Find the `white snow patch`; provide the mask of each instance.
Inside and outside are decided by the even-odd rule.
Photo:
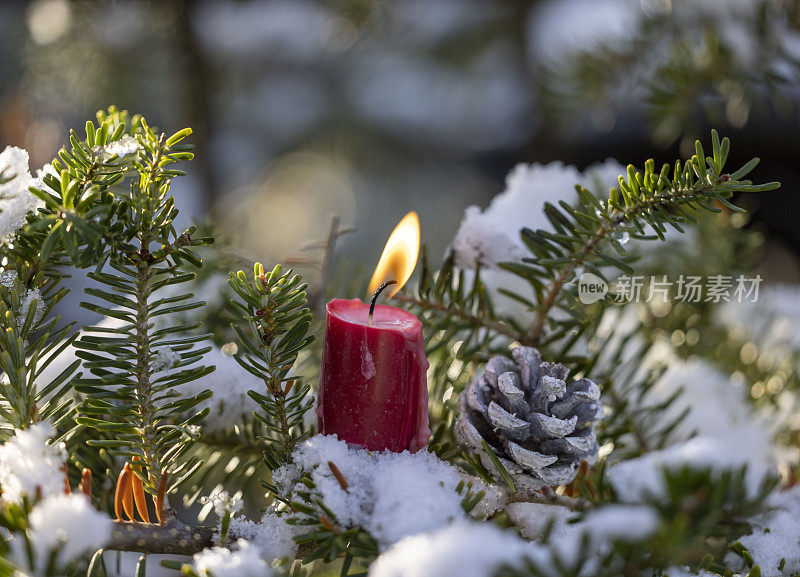
[[[209,388],[214,395],[198,405],[198,409],[210,408],[210,412],[203,422],[203,428],[210,431],[225,431],[242,422],[242,417],[251,415],[260,406],[246,394],[249,389],[258,389],[260,383],[233,359],[215,346],[205,354],[199,364],[216,366],[216,370],[200,379],[179,386],[178,391],[185,397],[194,396]],[[68,365],[76,360],[76,349],[71,346],[66,349],[47,367],[39,378],[39,382],[48,383],[58,376]],[[165,347],[157,351],[152,367],[153,371],[169,371],[179,354]],[[108,317],[93,326],[108,328],[120,328],[129,324],[124,321]],[[183,370],[179,367],[173,370]]]
[[[609,479],[620,500],[627,503],[638,503],[652,498],[659,499],[665,497],[664,470],[677,470],[684,467],[699,471],[708,469],[714,477],[728,471],[737,472],[743,466],[747,465],[745,484],[748,495],[753,498],[758,494],[760,485],[770,472],[777,474],[776,470],[761,463],[761,456],[749,454],[743,449],[712,438],[696,437],[683,443],[674,445],[664,450],[651,452],[637,458],[618,463],[609,468],[608,473]]]
[[[0,273],[0,284],[8,289],[13,293],[19,294],[19,304],[13,312],[17,322],[17,330],[22,331],[26,319],[31,307],[35,307],[31,327],[35,327],[40,322],[44,312],[45,305],[40,290],[36,288],[25,290],[22,284],[19,280],[16,272],[12,270]]]
[[[580,514],[562,506],[531,503],[512,503],[506,509],[510,518],[519,528],[522,536],[535,542],[543,538],[548,528],[550,529],[548,544],[559,559],[570,564],[577,563],[583,550],[583,540],[586,535],[589,539],[588,544],[592,553],[606,550],[612,541],[638,542],[649,538],[657,529],[659,522],[658,514],[651,507],[638,505],[607,505],[591,510],[582,519]]]
[[[141,148],[137,139],[129,135],[123,135],[120,139],[109,144],[104,147],[104,153],[110,157],[115,155],[121,158],[138,152]]]
[[[240,493],[238,492],[232,496],[220,486],[216,486],[212,491],[210,496],[201,500],[202,503],[210,503],[217,515],[221,518],[226,512],[233,515],[242,509],[243,504]]]
[[[800,486],[796,486],[789,490],[773,493],[770,497],[768,505],[775,509],[761,514],[749,520],[753,526],[752,533],[739,539],[752,556],[755,563],[760,565],[762,577],[776,577],[784,575],[793,575],[800,572],[800,525],[797,520],[800,516]],[[785,558],[785,566],[783,571],[779,571],[778,567]]]
[[[469,279],[471,269],[481,266],[481,279],[492,294],[493,303],[498,314],[518,318],[530,315],[530,307],[499,292],[501,288],[533,301],[534,294],[530,284],[521,277],[498,267],[498,263],[519,262],[529,254],[520,237],[521,228],[553,230],[544,212],[545,203],[556,205],[562,201],[574,206],[579,199],[574,185],[579,184],[604,197],[612,187],[618,186],[617,176],[625,173],[625,168],[615,160],[609,159],[604,162],[593,165],[581,172],[576,167],[559,162],[544,164],[519,164],[508,173],[505,190],[495,197],[487,208],[471,206],[466,209],[459,228],[450,245],[457,266],[466,270]]]
[[[201,363],[205,365],[216,365],[215,371],[197,380],[187,383],[179,388],[182,395],[187,396],[196,395],[208,388],[213,392],[213,396],[198,405],[199,410],[208,407],[212,410],[202,423],[205,430],[216,431],[228,430],[242,422],[243,416],[250,416],[255,411],[260,409],[259,405],[246,393],[250,390],[259,390],[260,382],[243,368],[233,357],[224,354],[215,346],[204,355]]]
[[[23,430],[17,430],[14,437],[0,447],[0,485],[3,501],[20,502],[24,494],[32,498],[36,495],[38,487],[43,498],[64,492],[64,478],[61,469],[66,459],[64,443],[51,444],[47,443],[55,433],[55,429],[49,423],[40,423]]]
[[[268,510],[258,523],[239,517],[232,518],[229,528],[229,535],[233,538],[241,538],[251,542],[261,551],[262,558],[269,562],[275,559],[286,558],[292,559],[296,556],[298,545],[292,538],[306,529],[301,526],[289,525],[284,517],[277,515],[273,510]]]
[[[52,548],[62,544],[58,557],[59,563],[64,564],[83,556],[90,554],[104,546],[110,540],[113,523],[108,515],[96,510],[85,495],[78,493],[60,494],[48,497],[34,507],[29,518],[29,534],[39,562],[45,563]],[[16,556],[21,559],[28,557],[21,551],[16,551]],[[63,477],[59,479],[63,490]]]
[[[7,239],[26,223],[25,217],[27,213],[43,206],[43,203],[28,190],[30,186],[40,186],[39,181],[31,176],[29,169],[29,156],[27,151],[17,147],[7,146],[0,155],[0,173],[5,178],[13,177],[10,181],[0,184],[0,241]]]
[[[180,354],[174,351],[169,347],[162,347],[157,352],[152,362],[151,369],[154,372],[159,372],[174,367],[181,359]]]
[[[537,554],[537,546],[518,538],[514,533],[503,530],[489,523],[473,523],[459,521],[435,532],[405,538],[378,558],[369,568],[369,577],[479,577],[485,577],[492,574],[500,565],[518,563],[526,554],[533,555]]]
[[[277,470],[272,479],[283,491],[290,492],[302,473],[309,472],[326,505],[336,517],[335,522],[343,526],[360,526],[369,531],[383,549],[407,536],[437,529],[465,516],[456,487],[464,479],[458,469],[425,450],[413,454],[406,451],[399,453],[388,452],[372,453],[360,448],[351,447],[334,436],[317,435],[300,445],[293,454],[294,464]],[[502,499],[498,490],[476,481],[472,491],[486,490],[487,496],[472,514],[485,515],[501,507]],[[329,461],[335,464],[349,485],[345,492],[329,467]]]
[[[683,393],[663,414],[662,419],[666,422],[688,410],[687,416],[675,430],[672,437],[673,442],[687,440],[694,435],[715,439],[729,450],[741,451],[761,467],[768,467],[774,458],[774,446],[771,439],[770,427],[746,399],[747,391],[705,361],[695,359],[684,361],[673,357],[669,360],[667,371],[654,387],[651,401],[656,403],[670,398],[680,387]]]
[[[223,547],[216,547],[204,550],[193,557],[195,569],[203,577],[270,577],[274,574],[267,563],[263,560],[259,548],[245,540],[240,539],[237,543],[237,548],[233,550]]]
[[[518,164],[507,176],[505,190],[493,199],[489,206],[482,210],[476,206],[468,207],[451,245],[457,264],[465,268],[474,268],[480,264],[485,267],[493,267],[502,262],[518,261],[527,254],[519,233],[522,228],[553,230],[544,212],[545,203],[556,205],[561,201],[574,205],[579,198],[574,185],[579,184],[604,195],[612,187],[618,185],[617,177],[625,172],[625,168],[614,160],[609,159],[603,163],[591,166],[584,172],[579,171],[576,167],[559,162],[545,164]]]
[[[763,347],[776,348],[786,344],[800,349],[800,285],[765,285],[761,284],[757,301],[731,302],[722,303],[714,309],[717,321],[742,336],[756,340]]]

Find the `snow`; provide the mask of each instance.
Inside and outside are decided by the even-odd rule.
[[[240,493],[238,492],[232,496],[220,486],[216,486],[213,490],[210,496],[201,500],[202,503],[210,503],[218,517],[222,517],[227,513],[233,515],[242,509],[243,504]]]
[[[710,573],[704,570],[700,570],[699,572],[695,572],[692,567],[686,566],[681,567],[674,567],[666,569],[663,574],[664,577],[718,577],[718,574],[714,573]]]
[[[33,508],[29,518],[29,532],[33,546],[37,552],[37,559],[43,562],[47,559],[49,551],[60,543],[64,543],[59,555],[59,561],[63,564],[101,548],[110,540],[113,523],[108,515],[96,510],[85,495],[77,492],[68,495],[62,494],[48,497]]]
[[[518,232],[523,228],[553,230],[544,212],[545,202],[556,205],[561,201],[574,204],[579,200],[574,185],[579,184],[603,195],[617,183],[617,176],[625,172],[624,166],[610,159],[603,163],[594,165],[581,173],[576,167],[558,162],[546,164],[519,164],[508,174],[504,191],[493,199],[489,206],[482,210],[476,206],[468,207],[450,247],[455,257],[457,265],[464,268],[475,268],[479,265],[491,268],[502,262],[519,261],[528,254]]]
[[[17,430],[14,436],[0,447],[0,484],[3,500],[19,503],[24,495],[34,498],[39,488],[43,497],[63,493],[64,489],[64,477],[61,470],[66,458],[64,443],[48,444],[49,439],[55,434],[55,429],[49,423],[40,423],[23,430]]]
[[[560,72],[566,67],[576,67],[602,49],[624,54],[635,50],[638,56],[635,64],[624,68],[624,78],[620,78],[620,70],[609,72],[607,85],[614,95],[640,97],[644,93],[639,87],[649,82],[673,59],[679,56],[698,61],[698,65],[703,66],[710,50],[718,50],[731,55],[729,66],[733,71],[733,75],[749,73],[753,67],[770,72],[786,71],[791,80],[797,79],[797,71],[789,69],[790,58],[797,36],[784,2],[756,0],[547,0],[536,5],[529,15],[526,33],[529,59],[534,67],[545,66]],[[746,122],[748,110],[746,106],[738,109],[732,101],[727,113],[732,123]],[[614,82],[618,83],[627,82],[625,91],[615,90]],[[761,27],[770,30],[766,46]],[[557,82],[563,78],[552,74],[552,79]],[[691,47],[686,56],[682,50]]]
[[[666,423],[688,410],[686,418],[677,426],[672,435],[672,442],[687,440],[694,434],[716,440],[728,448],[738,450],[750,456],[758,466],[767,467],[774,457],[774,446],[771,439],[770,427],[746,398],[747,392],[740,384],[733,381],[705,361],[694,359],[684,361],[672,356],[667,361],[668,369],[653,389],[650,402],[657,403],[671,397],[677,390],[682,388],[682,394],[662,415],[661,419]]]
[[[728,302],[714,308],[716,321],[746,338],[757,339],[763,347],[776,347],[782,344],[788,344],[795,348],[800,348],[800,285],[761,285],[758,299],[755,303],[748,299],[741,303],[735,302]]]
[[[518,562],[525,554],[536,554],[536,546],[522,540],[510,531],[504,531],[490,523],[472,523],[461,520],[433,533],[407,537],[383,554],[370,566],[369,577],[475,577],[485,577],[492,574],[500,565]]]
[[[216,346],[205,354],[201,362],[205,365],[216,365],[215,371],[199,379],[180,386],[179,390],[183,396],[187,397],[198,394],[207,388],[213,392],[213,396],[198,405],[198,410],[207,407],[212,410],[203,422],[203,429],[210,431],[226,431],[241,423],[243,417],[252,415],[253,411],[260,411],[259,404],[246,394],[248,390],[262,390],[265,385],[240,366],[233,357],[226,355]]]
[[[504,191],[493,199],[488,208],[482,210],[476,206],[467,207],[459,229],[450,245],[458,266],[465,268],[493,267],[502,262],[519,261],[528,254],[518,232],[523,228],[553,230],[544,212],[545,202],[556,205],[561,201],[574,205],[579,199],[574,185],[580,184],[604,197],[610,188],[617,185],[617,177],[625,172],[625,167],[610,158],[603,163],[594,165],[582,172],[573,166],[558,162],[546,164],[519,164],[508,174]]]
[[[769,416],[773,430],[796,430],[800,425],[797,394],[783,388],[782,374],[797,368],[795,353],[800,347],[800,285],[762,285],[757,302],[748,301],[724,303],[714,309],[715,322],[730,330],[732,338],[744,342],[753,354],[752,362],[764,371],[774,373],[775,380],[769,379],[765,384],[765,390],[775,395],[776,404]],[[776,380],[778,387],[773,388]]]
[[[682,443],[696,436],[712,440],[727,452],[742,452],[754,468],[774,470],[780,456],[773,440],[774,425],[760,407],[754,406],[747,398],[748,392],[741,383],[732,379],[707,362],[694,358],[686,360],[678,358],[670,344],[664,340],[657,340],[637,366],[616,377],[635,382],[650,370],[662,365],[668,368],[645,397],[632,396],[631,401],[641,408],[657,406],[671,398],[680,390],[680,394],[668,408],[660,409],[659,420],[665,424],[684,416],[670,434],[666,444]],[[622,308],[608,310],[598,330],[603,350],[617,351],[622,344],[622,339],[633,331],[639,322],[637,305],[629,305]],[[623,363],[631,363],[640,349],[646,345],[637,334],[625,343],[620,356]],[[601,354],[596,374],[615,370],[611,359]]]
[[[130,155],[140,150],[140,145],[136,138],[129,135],[123,135],[120,139],[107,145],[103,149],[105,154],[110,157],[115,155],[119,157],[122,157]]]
[[[16,271],[5,271],[0,274],[0,284],[10,290],[15,289],[18,285],[18,276]]]
[[[737,63],[748,64],[758,52],[757,39],[749,22],[757,18],[757,9],[762,3],[758,0],[678,0],[671,2],[656,0],[548,0],[537,5],[530,15],[527,30],[529,54],[532,61],[556,64],[603,47],[616,46],[626,50],[640,36],[635,33],[645,27],[647,21],[662,16],[668,11],[672,26],[666,28],[672,35],[676,29],[688,36],[696,32],[700,25],[712,26],[719,34],[722,44],[734,54]],[[654,43],[650,51],[662,52],[665,44]]]
[[[157,352],[152,362],[151,369],[154,373],[174,367],[181,359],[180,354],[169,347],[161,347]]]
[[[22,331],[26,318],[30,311],[31,307],[35,307],[31,327],[35,327],[41,320],[44,310],[44,302],[41,294],[39,288],[34,288],[26,291],[23,298],[21,300],[19,310],[15,312],[17,318],[18,330]]]
[[[745,488],[749,497],[754,498],[758,495],[761,482],[771,473],[776,476],[777,470],[764,464],[762,455],[751,455],[742,447],[738,447],[713,438],[703,437],[696,437],[688,441],[674,445],[663,450],[650,452],[640,457],[617,463],[608,469],[608,478],[619,499],[626,503],[638,503],[651,499],[665,499],[664,470],[676,471],[684,467],[698,471],[709,471],[714,479],[719,478],[726,471],[738,472],[741,467],[746,465]]]
[[[511,520],[518,526],[523,537],[533,541],[540,541],[549,529],[549,545],[552,551],[561,561],[571,564],[578,563],[582,552],[586,552],[583,548],[584,537],[588,537],[588,546],[592,553],[601,552],[607,549],[612,541],[635,542],[645,540],[654,534],[659,524],[658,514],[650,506],[612,504],[592,509],[583,516],[563,506],[533,503],[514,503],[507,506],[506,510]]]
[[[257,547],[244,540],[238,540],[236,550],[231,550],[225,547],[216,547],[205,550],[193,556],[195,569],[203,577],[269,577],[274,574],[267,564],[261,557],[261,553]]]
[[[566,507],[556,505],[533,503],[509,503],[505,509],[511,520],[519,527],[521,536],[532,541],[543,537],[549,526],[554,535],[564,536],[570,528],[575,526],[569,522],[579,519],[579,514]]]
[[[323,501],[336,517],[333,522],[343,526],[360,526],[369,531],[383,549],[407,536],[437,529],[465,516],[456,487],[464,479],[458,469],[426,451],[395,453],[391,452],[373,453],[351,446],[333,436],[318,435],[301,444],[293,454],[294,464],[279,469],[274,473],[273,480],[283,492],[289,493],[303,472],[308,472],[321,495]],[[496,488],[482,486],[478,481],[472,491],[487,490],[487,498],[472,512],[476,515],[486,515],[500,507],[502,498]],[[342,488],[332,471],[329,462],[334,463],[348,484],[347,490]]]
[[[29,212],[43,206],[43,203],[28,190],[29,187],[38,185],[36,179],[32,177],[29,168],[29,157],[27,151],[17,147],[7,146],[0,155],[0,172],[4,178],[13,177],[10,181],[0,185],[0,241],[6,240],[15,234],[15,232],[26,223],[25,215]]]
[[[768,505],[776,509],[763,513],[749,520],[753,527],[752,533],[739,539],[752,556],[755,563],[760,565],[762,577],[777,577],[783,575],[793,575],[800,572],[800,525],[797,521],[800,516],[800,486],[796,486],[788,490],[776,492],[770,498]],[[785,566],[783,572],[777,569],[785,558]]]
[[[590,510],[582,520],[580,526],[580,530],[596,543],[604,541],[615,541],[632,543],[646,539],[655,533],[659,524],[659,517],[655,510],[647,506],[616,505],[612,504]]]
[[[235,517],[231,519],[228,535],[232,538],[241,538],[253,543],[261,552],[262,558],[269,562],[275,559],[286,558],[292,559],[296,556],[298,545],[293,539],[294,536],[305,531],[305,527],[289,525],[284,517],[277,515],[275,511],[268,510],[257,524],[243,517]]]
[[[504,191],[495,197],[485,210],[473,205],[466,209],[458,230],[450,245],[457,266],[466,269],[467,279],[471,278],[470,269],[481,266],[481,280],[492,293],[495,311],[499,314],[520,319],[531,314],[528,306],[497,291],[503,288],[530,300],[534,299],[533,290],[528,282],[521,277],[499,268],[497,264],[505,262],[519,262],[529,253],[520,237],[520,230],[524,228],[553,230],[544,212],[545,201],[557,205],[561,200],[573,205],[579,200],[574,186],[579,183],[604,198],[610,188],[618,184],[617,177],[625,172],[625,168],[615,160],[610,159],[594,165],[581,172],[576,167],[559,162],[544,164],[519,164],[508,173]]]

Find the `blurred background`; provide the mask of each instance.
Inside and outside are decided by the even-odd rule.
[[[332,214],[357,230],[340,240],[339,249],[371,270],[393,225],[409,210],[418,210],[432,259],[440,259],[468,204],[486,205],[503,187],[506,173],[517,163],[562,160],[582,168],[610,157],[640,166],[647,157],[670,162],[713,126],[733,139],[732,165],[759,154],[763,160],[754,180],[781,180],[784,188],[759,198],[741,199],[752,211],[751,227],[762,231],[767,244],[761,266],[771,280],[800,282],[797,184],[800,180],[797,103],[800,96],[800,2],[775,0],[278,0],[138,1],[0,1],[0,146],[17,145],[30,150],[32,170],[51,160],[69,133],[110,103],[143,115],[166,132],[192,125],[198,156],[174,190],[186,223],[207,221],[239,257],[272,262],[292,256],[308,240],[325,238]]]

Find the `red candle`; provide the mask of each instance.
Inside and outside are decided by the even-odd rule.
[[[370,292],[377,289],[371,306],[357,299],[349,300],[337,299],[328,303],[317,410],[319,431],[324,434],[336,434],[341,439],[370,450],[415,451],[427,445],[431,433],[428,421],[427,360],[425,355],[421,321],[412,314],[401,309],[385,305],[375,306],[375,301],[382,290],[391,284],[396,284],[387,297],[393,296],[411,276],[417,260],[420,242],[420,230],[418,216],[412,212],[402,219],[390,236],[370,284]]]
[[[393,306],[376,305],[371,326],[369,320],[369,305],[358,300],[335,299],[328,304],[317,412],[320,433],[335,434],[341,439],[370,450],[415,451],[427,445],[431,432],[428,426],[427,361],[425,356],[421,321],[411,313]]]

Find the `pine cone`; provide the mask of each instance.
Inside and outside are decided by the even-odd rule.
[[[460,395],[459,404],[461,413],[456,422],[454,431],[458,441],[469,453],[480,457],[484,465],[500,480],[500,475],[483,448],[482,441],[486,441],[510,474],[517,488],[539,489],[544,486],[567,484],[573,480],[582,461],[592,464],[597,460],[598,446],[594,426],[604,416],[599,387],[592,381],[585,378],[567,383],[568,369],[559,363],[541,362],[541,354],[535,348],[519,347],[512,350],[513,361],[505,356],[491,357],[483,373],[474,378]]]

